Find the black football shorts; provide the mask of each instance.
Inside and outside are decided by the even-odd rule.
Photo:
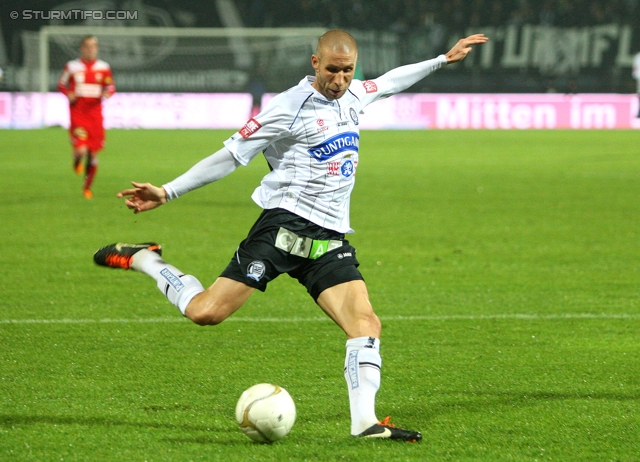
[[[268,282],[285,273],[298,280],[307,290],[314,300],[326,289],[345,282],[364,279],[358,269],[359,264],[356,258],[356,250],[344,239],[344,235],[335,231],[323,228],[286,210],[277,208],[263,211],[246,238],[240,244],[235,254],[221,276],[241,282],[262,291],[266,290]]]

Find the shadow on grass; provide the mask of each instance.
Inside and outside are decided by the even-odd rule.
[[[553,402],[599,401],[618,402],[640,402],[640,392],[617,393],[613,392],[582,392],[520,391],[516,392],[498,391],[440,390],[433,393],[434,400],[424,403],[425,414],[433,416],[444,414],[459,410],[465,410],[469,412],[483,412],[490,408],[494,409],[503,408],[538,406]]]
[[[212,445],[221,446],[225,445],[236,446],[241,442],[249,446],[252,445],[265,446],[262,444],[254,442],[243,436],[238,428],[236,431],[232,432],[239,436],[235,438],[218,439],[218,438],[205,436],[170,438],[163,438],[159,440],[168,443],[180,445],[183,444],[191,444]]]
[[[451,390],[449,391],[439,391],[433,393],[439,395],[465,395],[470,397],[474,397],[478,396],[483,397],[493,397],[497,400],[500,398],[509,398],[503,401],[508,404],[518,401],[541,400],[539,401],[574,400],[598,400],[621,401],[633,401],[640,400],[640,391],[623,393],[609,392],[566,392],[534,391],[530,392],[522,391],[489,391]]]
[[[158,422],[140,422],[120,420],[98,417],[49,416],[41,415],[5,415],[0,415],[0,427],[9,427],[19,425],[34,425],[38,424],[61,425],[105,426],[110,427],[116,426],[145,428],[168,429],[176,429],[188,431],[200,431],[204,432],[213,430],[213,425],[205,425],[173,424]],[[235,432],[235,428],[215,427],[215,432],[226,432],[230,433]]]

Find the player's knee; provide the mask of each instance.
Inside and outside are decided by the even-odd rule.
[[[216,325],[220,323],[224,320],[212,309],[203,309],[191,310],[187,309],[186,315],[195,323],[201,326]]]
[[[381,331],[381,322],[378,316],[372,311],[371,312],[367,314],[364,320],[365,325],[369,326],[369,328],[373,331],[377,332],[379,337],[379,335]]]
[[[381,322],[377,315],[372,311],[361,312],[358,316],[356,322],[357,326],[356,327],[357,336],[370,336],[374,337],[379,338],[381,331]]]
[[[202,304],[194,300],[187,308],[186,313],[187,317],[200,326],[217,325],[224,321],[228,316],[228,311],[225,307],[225,304],[217,302]]]

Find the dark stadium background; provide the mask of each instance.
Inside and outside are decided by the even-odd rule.
[[[334,0],[300,0],[294,1],[234,0],[244,27],[307,27],[338,28],[372,33],[375,41],[384,34],[395,36],[394,48],[400,55],[400,65],[432,57],[447,50],[452,40],[473,31],[482,31],[493,38],[492,58],[480,65],[480,51],[469,62],[446,73],[440,73],[410,89],[415,92],[606,93],[634,93],[635,89],[628,57],[640,50],[640,0],[469,0],[340,1]],[[4,83],[0,83],[0,92],[19,89],[6,69],[22,66],[24,57],[22,31],[35,31],[53,22],[45,19],[11,19],[10,12],[28,9],[46,12],[63,8],[133,10],[143,7],[160,13],[133,25],[185,27],[225,27],[225,20],[220,17],[217,2],[200,0],[184,2],[171,0],[118,1],[100,0],[92,2],[3,0],[0,4],[0,67],[6,68]],[[525,27],[534,32],[545,26],[559,32],[554,37],[557,57],[545,68],[536,65],[504,66],[505,42],[510,30],[516,31],[520,48]],[[586,56],[586,62],[579,66],[566,65],[576,54],[566,43],[580,32],[591,50],[599,40],[599,56]],[[282,83],[269,81],[267,92],[283,91]],[[632,32],[626,43],[623,31],[625,27]],[[67,20],[68,25],[87,24]],[[96,26],[108,25],[103,21]]]

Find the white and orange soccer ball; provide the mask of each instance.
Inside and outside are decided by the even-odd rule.
[[[236,406],[236,419],[242,430],[248,437],[257,442],[264,443],[272,443],[281,439],[289,433],[295,422],[296,412],[294,401],[286,390],[276,385],[266,383],[262,383],[253,386],[244,391],[240,397]]]

